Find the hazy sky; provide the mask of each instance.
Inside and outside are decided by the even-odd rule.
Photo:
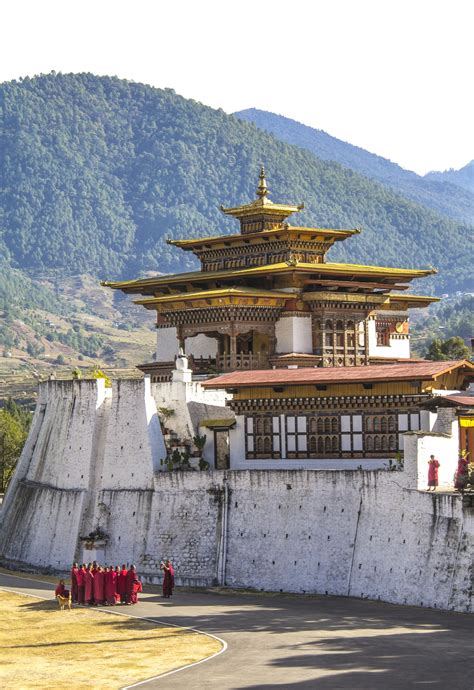
[[[170,87],[183,95],[229,112],[250,107],[272,111],[295,119],[388,158],[421,174],[433,169],[460,168],[474,157],[473,112],[474,106],[472,39],[474,24],[474,4],[469,0],[263,0],[183,0],[168,3],[157,0],[12,0],[1,4],[0,81],[57,70],[64,72],[85,71],[122,77],[161,87]]]

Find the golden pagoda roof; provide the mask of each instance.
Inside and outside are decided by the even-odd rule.
[[[269,192],[266,181],[265,171],[262,165],[259,177],[259,183],[256,191],[257,197],[254,201],[247,204],[236,207],[225,208],[222,204],[220,208],[223,213],[239,219],[252,216],[261,215],[281,216],[284,219],[293,213],[302,210],[305,204],[295,205],[274,204],[268,197]]]
[[[394,280],[412,280],[437,273],[436,269],[412,269],[340,263],[321,263],[315,264],[293,261],[254,267],[204,272],[198,271],[125,281],[102,281],[101,285],[115,289],[120,289],[126,292],[140,292],[144,290],[165,290],[176,284],[205,283],[223,280],[232,280],[294,273],[304,274],[352,275],[360,277],[376,277]]]
[[[211,247],[215,245],[228,245],[261,243],[275,239],[284,238],[288,237],[319,242],[331,242],[343,240],[349,237],[360,233],[360,229],[343,229],[315,228],[282,224],[281,228],[275,228],[258,232],[250,233],[243,235],[241,233],[229,235],[222,235],[180,240],[165,240],[168,244],[179,247],[184,250],[191,250]]]
[[[209,300],[224,304],[238,304],[242,299],[246,300],[250,299],[257,304],[259,300],[282,302],[294,298],[294,293],[275,290],[268,290],[256,288],[248,288],[230,287],[219,289],[175,294],[156,297],[150,297],[134,300],[134,303],[142,305],[148,308],[153,308],[181,302],[189,302],[198,303],[202,300]]]
[[[390,303],[403,303],[405,307],[423,307],[428,306],[432,303],[439,302],[441,298],[430,296],[409,294],[402,294],[390,293]]]

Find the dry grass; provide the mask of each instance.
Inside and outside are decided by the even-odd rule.
[[[73,686],[77,688],[116,689],[205,658],[217,652],[222,647],[217,640],[179,628],[171,628],[145,621],[81,608],[60,612],[56,602],[44,601],[0,591],[0,687],[4,690],[21,690],[30,688],[56,690]]]

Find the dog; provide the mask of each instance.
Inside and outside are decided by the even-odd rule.
[[[71,594],[70,592],[68,597],[61,596],[60,594],[56,595],[56,598],[58,602],[60,610],[64,611],[66,607],[70,611],[72,607],[72,599]]]

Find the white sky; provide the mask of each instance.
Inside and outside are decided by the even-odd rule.
[[[214,0],[133,0],[8,0],[1,6],[0,81],[52,71],[83,72],[113,75],[162,87],[170,87],[183,95],[229,112],[253,106],[285,115],[388,158],[417,173],[461,167],[474,157],[474,106],[472,37],[474,28],[474,3],[467,0]]]

